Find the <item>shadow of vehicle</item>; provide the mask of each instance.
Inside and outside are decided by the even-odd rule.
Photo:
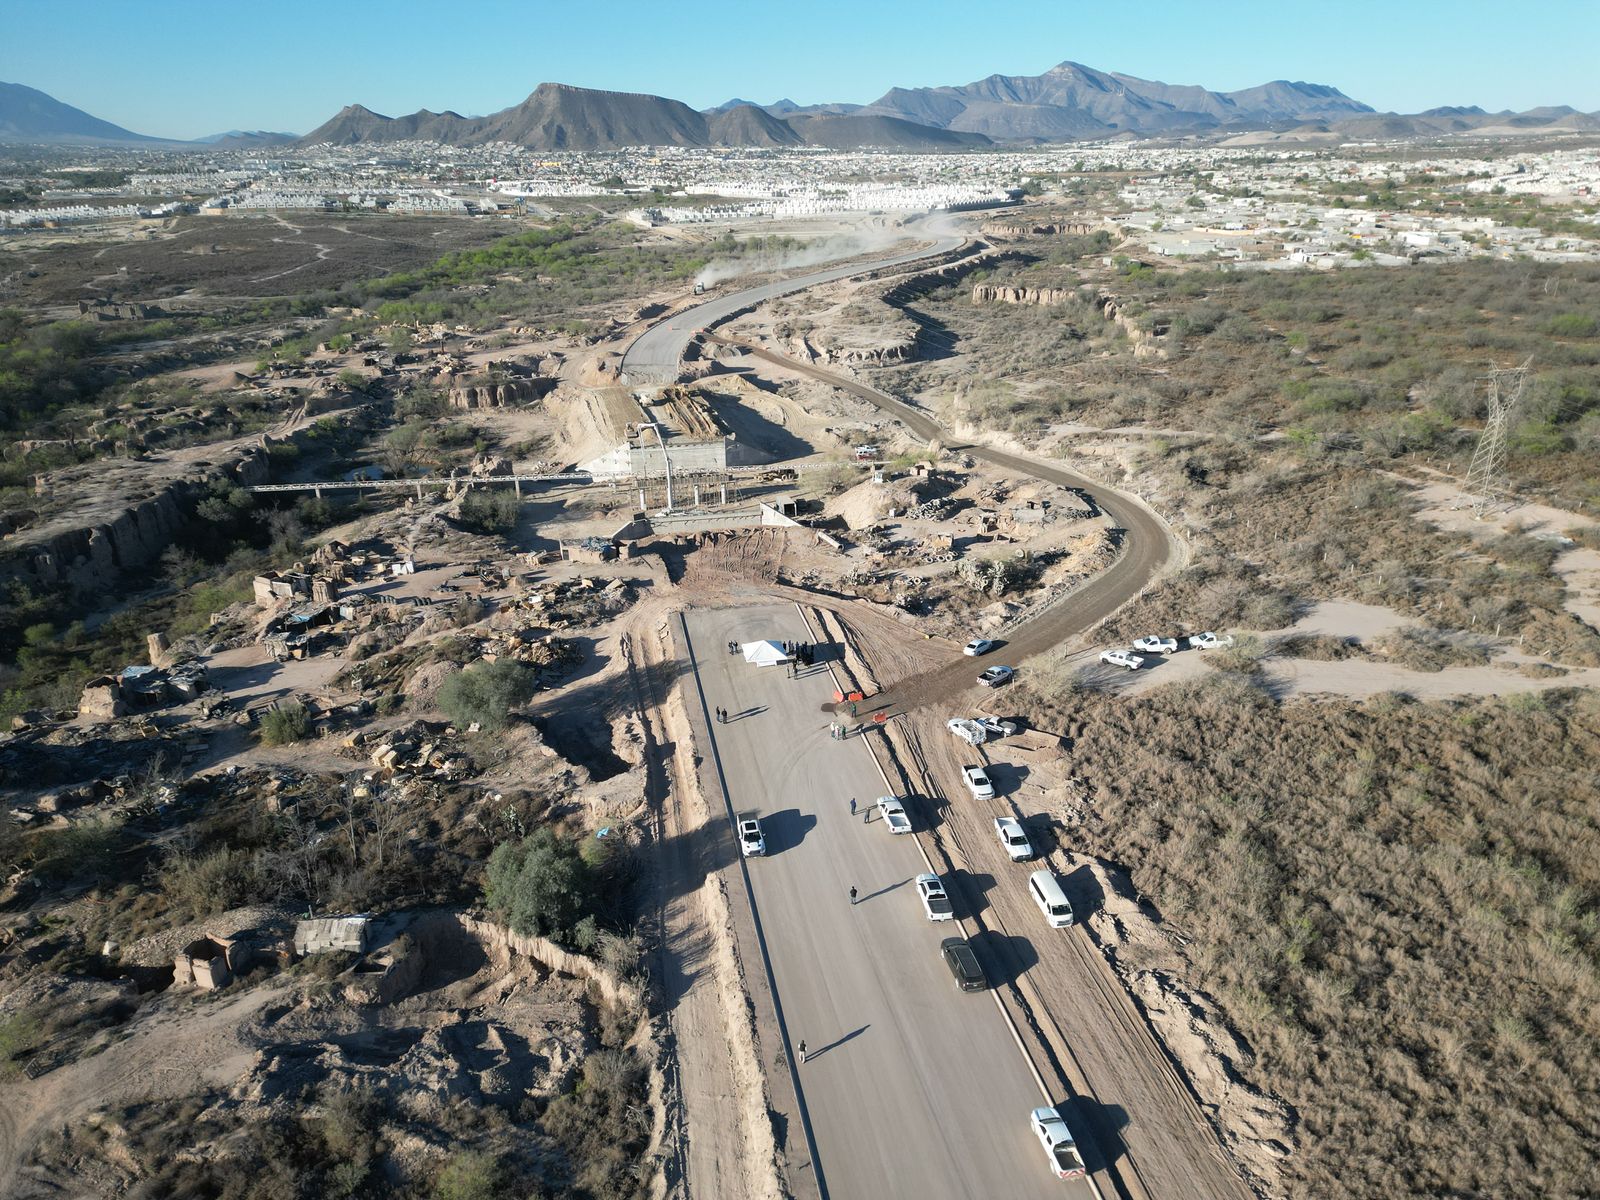
[[[998,885],[994,875],[962,869],[954,869],[941,876],[956,912],[957,918],[981,915],[991,907],[987,894]]]
[[[768,814],[760,818],[768,857],[800,845],[806,836],[817,824],[816,816],[791,808]]]
[[[1013,983],[1024,973],[1038,963],[1038,955],[1030,940],[1025,937],[1006,935],[994,930],[983,930],[969,940],[992,985],[999,986]]]

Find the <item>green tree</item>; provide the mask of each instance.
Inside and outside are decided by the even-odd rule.
[[[553,829],[541,828],[518,843],[503,843],[492,852],[487,868],[486,905],[503,915],[513,931],[547,937],[587,950],[599,934],[592,916],[598,894],[595,877],[572,840],[561,838]]]
[[[447,679],[438,694],[438,705],[458,726],[466,726],[476,723],[483,729],[494,730],[505,726],[512,709],[526,702],[532,695],[537,684],[537,673],[525,664],[507,658],[495,662],[477,664]]]
[[[263,715],[261,722],[261,739],[267,745],[282,745],[304,740],[310,733],[310,715],[304,704],[292,703],[274,708]]]

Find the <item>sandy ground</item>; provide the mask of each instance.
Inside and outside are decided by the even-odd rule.
[[[1502,648],[1487,666],[1452,667],[1436,672],[1416,671],[1396,664],[1360,659],[1325,661],[1270,655],[1260,662],[1262,685],[1279,698],[1326,695],[1362,698],[1386,692],[1402,692],[1424,700],[1473,695],[1504,695],[1560,688],[1600,686],[1600,668],[1569,668],[1564,674],[1543,678],[1522,674],[1519,667],[1539,660]],[[1339,638],[1355,637],[1364,644],[1416,621],[1384,607],[1341,601],[1317,603],[1305,617],[1285,629],[1262,631],[1257,635],[1267,640],[1294,635],[1324,635]],[[1206,652],[1185,650],[1165,659],[1151,655],[1143,669],[1130,673],[1116,671],[1110,685],[1131,694],[1206,675]],[[1096,664],[1099,646],[1074,655],[1069,661],[1089,668]]]
[[[1534,503],[1515,503],[1492,511],[1481,520],[1474,518],[1469,498],[1452,480],[1442,476],[1420,487],[1414,481],[1394,476],[1413,488],[1413,497],[1422,503],[1419,518],[1442,529],[1468,533],[1480,538],[1517,529],[1533,534],[1560,536],[1574,527],[1595,525],[1592,519],[1573,512]],[[1593,628],[1600,629],[1600,551],[1575,546],[1562,552],[1551,568],[1564,580],[1567,590],[1566,609]]]

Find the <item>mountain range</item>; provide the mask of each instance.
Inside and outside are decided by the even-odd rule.
[[[887,148],[922,151],[954,150],[1003,143],[1038,144],[1123,137],[1232,136],[1267,139],[1357,140],[1471,132],[1600,131],[1600,116],[1560,106],[1491,114],[1475,106],[1445,106],[1414,115],[1380,113],[1329,85],[1279,80],[1239,91],[1218,92],[1192,85],[1171,85],[1065,62],[1037,76],[994,75],[966,85],[891,89],[871,104],[797,104],[788,98],[764,105],[737,98],[703,111],[661,96],[587,89],[558,83],[541,83],[522,103],[483,117],[425,110],[393,118],[352,103],[304,137],[261,131],[231,131],[183,144],[133,133],[20,84],[0,84],[0,142],[263,148],[279,145],[354,145],[418,140],[465,146],[504,142],[536,150],[604,150],[631,146]]]

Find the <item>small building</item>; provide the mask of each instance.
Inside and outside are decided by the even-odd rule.
[[[612,541],[599,537],[587,537],[581,539],[561,541],[560,547],[563,560],[581,564],[600,564],[612,561],[618,557],[617,547]]]
[[[207,935],[188,944],[174,957],[174,986],[194,986],[207,991],[224,987],[248,966],[251,958],[251,946],[240,940]]]

